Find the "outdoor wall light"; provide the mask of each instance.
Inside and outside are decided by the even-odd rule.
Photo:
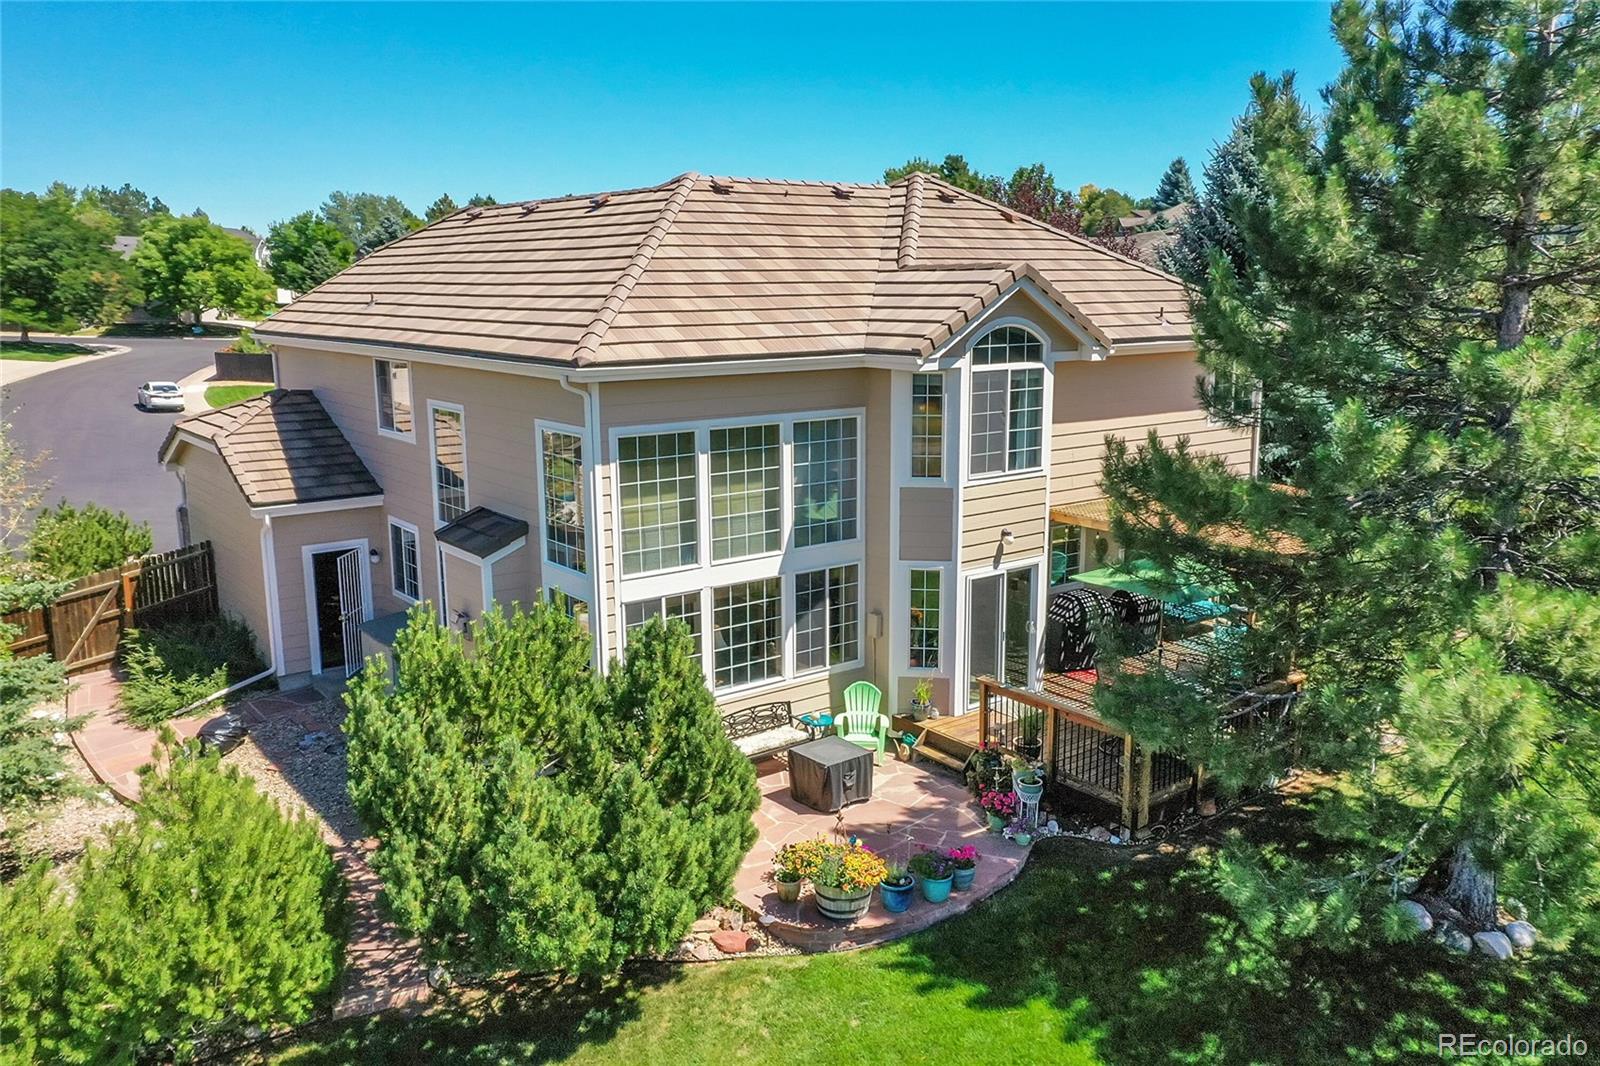
[[[369,549],[369,561],[371,565],[376,566],[380,564],[382,559],[380,551],[376,548]]]
[[[1015,535],[1013,530],[1009,528],[1004,528],[1001,532],[1001,538],[1003,543],[1008,546],[1014,543],[1015,539]]]

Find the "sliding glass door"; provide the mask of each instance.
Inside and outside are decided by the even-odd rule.
[[[1034,617],[1036,565],[970,579],[968,590],[968,654],[969,702],[975,706],[977,695],[977,678],[987,676],[1014,687],[1031,688],[1033,673]]]

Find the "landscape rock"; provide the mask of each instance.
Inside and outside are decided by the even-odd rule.
[[[1472,952],[1474,945],[1474,941],[1458,928],[1451,924],[1441,924],[1437,928],[1436,936],[1440,943],[1450,952],[1463,955]]]
[[[1534,948],[1537,938],[1537,931],[1533,926],[1525,921],[1519,920],[1508,923],[1502,927],[1503,934],[1517,952],[1521,953],[1530,951]]]
[[[1427,908],[1414,900],[1406,899],[1399,903],[1400,909],[1419,932],[1424,933],[1430,932],[1434,927],[1434,920]]]
[[[707,934],[714,932],[720,928],[720,924],[715,918],[707,917],[696,919],[691,928],[692,932],[698,934],[702,933]]]
[[[690,951],[690,956],[696,961],[706,962],[716,960],[718,951],[708,942],[695,942]]]
[[[1526,905],[1516,898],[1508,897],[1502,902],[1505,909],[1517,922],[1526,922],[1528,918],[1528,911]]]
[[[737,931],[743,930],[746,920],[745,916],[742,910],[738,909],[733,909],[729,913],[724,922],[726,928],[730,930]]]
[[[1474,934],[1473,942],[1480,953],[1502,961],[1511,958],[1513,954],[1512,944],[1505,934],[1497,931],[1485,931]]]
[[[1218,808],[1215,800],[1209,798],[1201,801],[1198,808],[1198,812],[1201,817],[1210,817],[1216,815]]]
[[[1110,842],[1112,835],[1109,830],[1102,826],[1095,826],[1089,832],[1089,839],[1101,842]]]
[[[751,939],[750,935],[741,931],[727,929],[720,930],[712,935],[711,942],[721,951],[726,954],[741,954],[751,949]]]

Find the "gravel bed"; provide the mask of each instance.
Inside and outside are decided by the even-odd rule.
[[[73,862],[80,857],[89,842],[101,836],[108,826],[132,818],[132,811],[118,802],[93,776],[75,748],[69,745],[64,758],[74,794],[7,823],[0,818],[0,867],[6,876],[43,858],[56,866]]]
[[[347,774],[346,742],[339,726],[346,712],[340,700],[330,700],[304,709],[296,715],[277,718],[252,729],[247,739],[224,759],[255,779],[260,790],[293,810],[306,810],[322,821],[341,843],[352,843],[368,835],[351,806],[346,788]]]

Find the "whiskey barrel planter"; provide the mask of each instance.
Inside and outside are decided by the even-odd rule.
[[[819,912],[824,916],[833,920],[844,922],[857,920],[868,912],[872,893],[870,888],[853,892],[843,892],[813,883],[813,890]]]

